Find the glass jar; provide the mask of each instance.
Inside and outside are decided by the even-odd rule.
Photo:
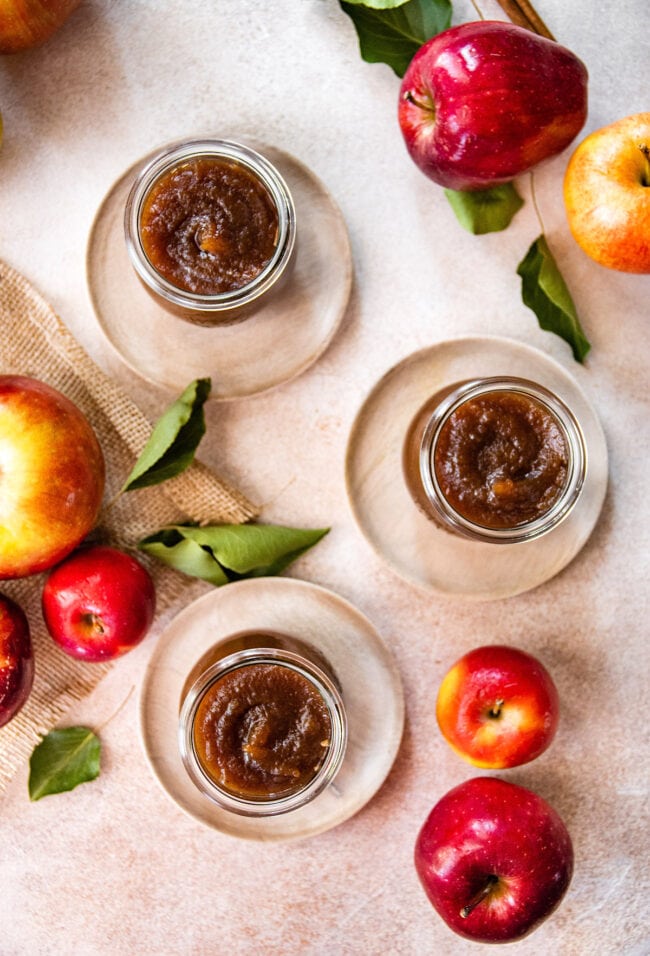
[[[294,203],[286,183],[276,168],[263,156],[251,148],[231,141],[205,139],[172,144],[150,159],[138,173],[128,195],[125,210],[125,233],[127,249],[133,268],[149,293],[168,311],[195,324],[210,325],[231,324],[252,314],[265,297],[278,290],[293,259],[296,236],[296,217]],[[239,177],[251,197],[255,193],[273,215],[272,249],[265,264],[250,270],[239,285],[235,279],[222,291],[195,291],[172,279],[151,262],[151,247],[147,253],[147,237],[143,235],[143,214],[151,204],[151,198],[169,185],[169,222],[181,224],[190,231],[179,235],[178,240],[182,264],[191,279],[194,268],[219,270],[223,237],[213,223],[226,224],[238,243],[246,231],[254,238],[246,240],[254,253],[255,221],[237,223],[233,217],[245,216],[247,208],[242,190],[233,198],[225,185],[223,196],[218,195],[219,183],[208,183],[203,191],[197,187],[183,186],[181,176],[191,170],[207,169],[223,168],[231,178]],[[212,220],[212,231],[204,242],[194,228],[191,205],[198,195],[202,206],[196,209],[196,220]],[[188,204],[178,212],[179,202]],[[247,215],[255,216],[252,205]]]
[[[428,517],[448,531],[473,540],[494,543],[515,543],[533,540],[557,526],[574,508],[584,483],[587,462],[585,442],[579,424],[568,407],[557,395],[540,385],[522,378],[494,377],[455,383],[434,394],[420,409],[408,428],[403,449],[403,468],[406,484],[416,505]]]
[[[179,718],[179,744],[184,767],[199,790],[226,810],[249,816],[269,816],[289,812],[314,799],[331,783],[343,762],[347,741],[347,721],[343,700],[333,672],[312,648],[291,637],[268,632],[247,632],[222,641],[199,661],[186,681]]]

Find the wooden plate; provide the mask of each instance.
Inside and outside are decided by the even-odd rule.
[[[338,329],[348,303],[353,275],[349,236],[341,212],[321,182],[303,164],[285,152],[263,144],[250,143],[276,166],[289,186],[296,208],[297,238],[291,275],[279,290],[250,317],[238,323],[216,327],[195,326],[166,312],[145,290],[130,264],[124,237],[124,206],[136,172],[150,156],[131,167],[112,187],[100,207],[90,232],[87,254],[87,278],[90,297],[102,331],[122,363],[145,380],[169,391],[179,392],[195,377],[212,377],[212,398],[223,400],[241,398],[260,393],[299,375],[321,356]]]
[[[445,341],[411,355],[388,372],[373,389],[360,410],[353,425],[347,449],[346,482],[352,509],[360,528],[374,549],[404,577],[431,591],[478,600],[505,598],[538,586],[564,568],[586,542],[598,519],[607,486],[607,452],[604,435],[594,410],[574,379],[558,364],[534,348],[508,339],[493,337],[471,337]],[[402,446],[409,422],[428,397],[446,385],[470,378],[508,374],[530,379],[554,391],[572,410],[582,429],[587,449],[587,473],[581,496],[568,517],[552,531],[533,541],[511,545],[474,542],[448,533],[423,516],[415,506],[405,484],[402,471]]]
[[[184,609],[163,632],[148,666],[141,693],[140,710],[142,740],[151,769],[165,791],[185,811],[204,824],[234,836],[267,841],[291,840],[310,836],[336,826],[360,810],[370,800],[387,776],[397,753],[403,729],[404,709],[401,681],[392,655],[370,622],[360,612],[336,594],[315,585],[288,578],[262,578],[238,582],[210,592]],[[293,811],[264,819],[237,815],[219,807],[197,789],[184,769],[178,746],[178,720],[182,691],[188,674],[199,659],[222,638],[241,631],[260,629],[287,633],[315,647],[328,660],[339,681],[348,719],[348,743],[343,763],[332,784],[309,803]]]

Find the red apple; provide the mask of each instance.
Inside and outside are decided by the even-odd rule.
[[[438,34],[417,51],[405,73],[400,92],[398,119],[409,153],[421,170],[438,184],[454,190],[477,190],[505,182],[567,147],[585,123],[587,112],[587,72],[583,63],[570,51],[557,43],[514,25],[497,20],[465,23]]]
[[[446,740],[459,755],[475,766],[490,769],[513,767],[531,761],[548,747],[556,733],[559,716],[559,698],[554,682],[545,667],[534,657],[517,648],[500,645],[478,647],[461,658],[447,672],[439,688],[436,709],[438,724]]]
[[[570,159],[564,179],[564,197],[568,221],[573,236],[584,251],[598,263],[609,268],[630,273],[650,273],[650,111],[627,117],[594,132],[580,143]]]
[[[54,34],[79,4],[81,0],[0,0],[0,53],[15,53],[42,44]]]
[[[5,595],[0,594],[0,727],[9,722],[21,708],[29,696],[32,687],[34,674],[34,664],[29,626],[27,619],[21,607]]]
[[[46,581],[42,596],[42,607],[45,624],[54,641],[69,655],[78,659],[94,662],[110,660],[126,653],[142,640],[151,626],[155,611],[155,591],[153,582],[147,570],[134,558],[115,548],[97,545],[78,550],[53,570]]]
[[[69,399],[45,383],[29,377],[2,375],[0,379],[0,579],[16,578],[42,571],[52,566],[75,548],[93,527],[100,508],[104,486],[104,460],[98,441],[87,419]]]
[[[432,809],[417,838],[415,850],[415,867],[428,898],[440,916],[459,935],[480,942],[507,942],[521,939],[539,925],[559,904],[569,884],[573,868],[573,849],[568,831],[556,811],[540,796],[522,787],[497,778],[482,777],[471,779],[450,790]]]

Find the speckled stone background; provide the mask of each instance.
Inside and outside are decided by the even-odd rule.
[[[449,788],[474,773],[446,747],[435,725],[434,704],[439,679],[455,658],[480,643],[504,641],[541,656],[557,681],[563,705],[561,728],[552,748],[535,763],[503,775],[540,792],[561,811],[574,838],[577,872],[557,915],[508,952],[533,955],[648,954],[648,677],[648,302],[650,279],[608,272],[588,260],[573,242],[564,219],[561,186],[566,154],[536,172],[536,187],[548,234],[594,347],[585,368],[576,367],[564,342],[541,331],[522,303],[515,268],[539,229],[529,201],[506,233],[476,239],[459,229],[441,191],[424,179],[406,155],[395,119],[398,80],[386,66],[362,63],[353,28],[334,0],[228,0],[206,5],[183,0],[86,1],[46,48],[0,61],[0,102],[6,134],[0,157],[0,255],[38,286],[93,357],[107,368],[111,360],[89,303],[85,280],[85,244],[94,213],[111,184],[129,164],[160,143],[206,131],[258,137],[293,152],[322,178],[340,205],[350,230],[355,266],[354,293],[340,333],[319,363],[297,380],[257,399],[210,407],[202,458],[264,507],[263,519],[303,525],[332,524],[332,533],[290,573],[335,589],[368,615],[397,654],[407,694],[408,720],[401,752],[384,788],[358,816],[326,834],[289,847],[243,843],[204,828],[177,810],[151,777],[138,738],[136,692],[103,731],[104,761],[101,778],[70,793],[29,804],[24,767],[3,799],[0,835],[0,951],[1,955],[146,956],[150,954],[266,954],[455,956],[488,950],[452,935],[428,905],[410,862],[415,835],[431,805]],[[521,597],[480,605],[432,596],[404,582],[373,553],[354,524],[345,494],[343,464],[348,430],[368,389],[390,366],[414,350],[455,335],[485,332],[510,336],[541,348],[574,374],[601,414],[611,454],[611,483],[601,521],[584,551],[555,579]],[[585,60],[591,76],[588,130],[647,108],[650,18],[645,0],[623,0],[607,7],[587,1],[538,0],[538,9],[556,36]],[[141,679],[162,623],[69,717],[99,727]],[[126,389],[153,418],[166,398],[116,370]],[[456,0],[454,22],[475,18],[470,2]],[[485,13],[502,17],[496,4],[485,0]]]

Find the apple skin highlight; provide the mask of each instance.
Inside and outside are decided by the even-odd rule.
[[[398,120],[410,156],[424,174],[440,185],[453,190],[476,190],[511,181],[516,176],[567,147],[586,123],[588,74],[585,66],[569,49],[525,29],[500,21],[479,21],[455,26],[435,36],[416,52],[404,76],[399,95]]]

